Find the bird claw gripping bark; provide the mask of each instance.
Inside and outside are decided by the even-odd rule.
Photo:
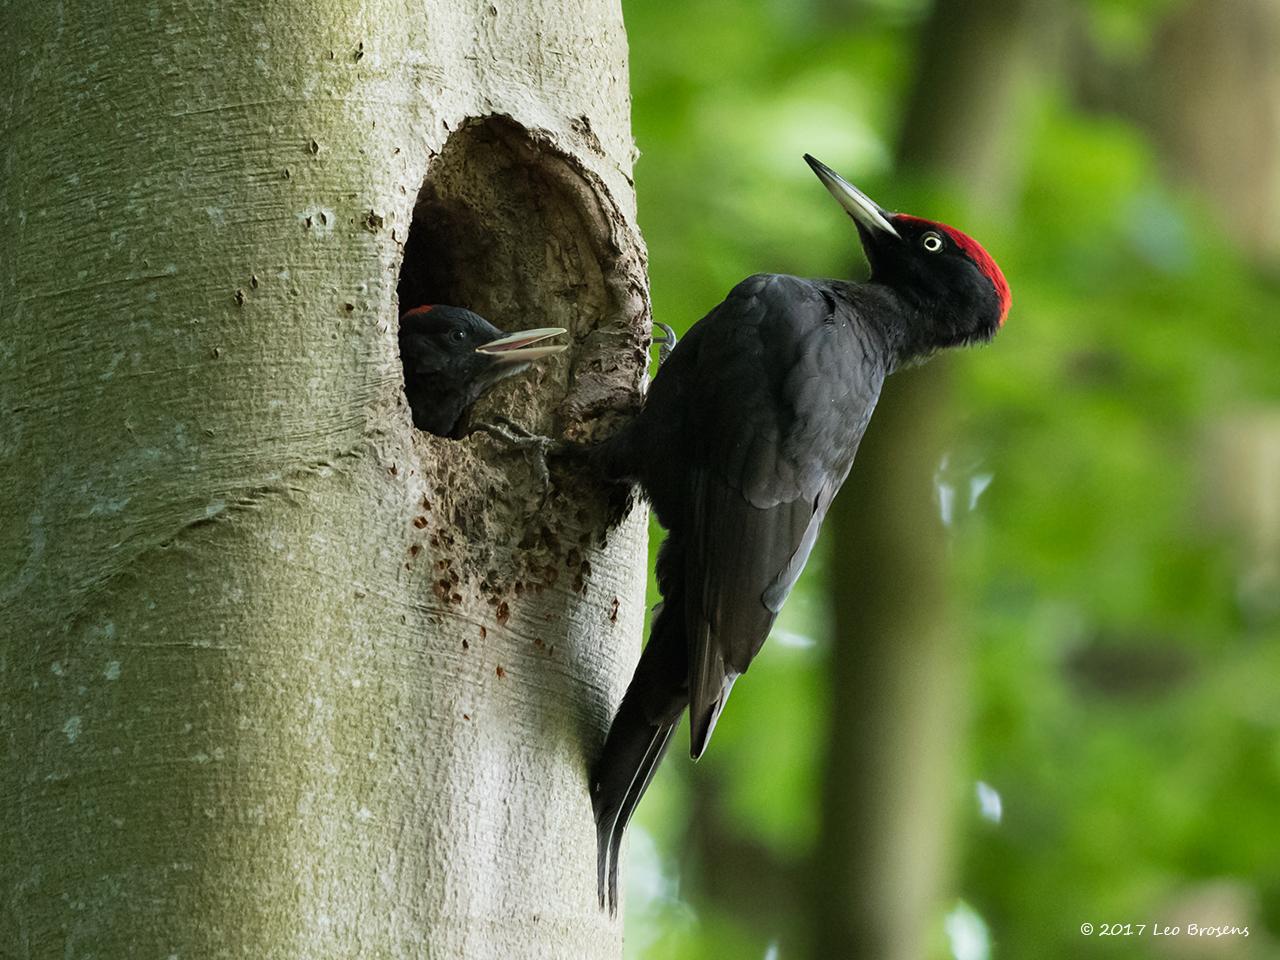
[[[664,323],[655,322],[654,326],[662,331],[662,336],[652,338],[652,344],[659,347],[659,365],[665,362],[675,348],[678,342],[677,336],[673,328]]]
[[[533,453],[533,463],[543,491],[543,503],[549,494],[551,482],[547,461],[549,456],[558,452],[565,446],[564,442],[536,434],[505,416],[496,414],[490,422],[478,424],[473,428],[473,432],[481,432],[512,449]]]

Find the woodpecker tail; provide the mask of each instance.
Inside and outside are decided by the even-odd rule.
[[[666,573],[683,568],[682,551],[674,536],[663,545],[658,562],[658,580],[666,598],[654,617],[650,636],[630,684],[610,728],[603,750],[593,770],[591,793],[597,829],[597,865],[598,893],[602,909],[607,905],[611,915],[617,912],[619,859],[623,836],[632,814],[649,785],[667,749],[672,733],[688,703],[688,669],[680,589]]]
[[[598,893],[601,909],[607,905],[611,915],[616,915],[618,903],[618,876],[621,845],[628,822],[652,779],[668,747],[675,724],[653,725],[634,715],[634,711],[621,710],[613,722],[593,785],[593,803],[597,827],[597,871]]]

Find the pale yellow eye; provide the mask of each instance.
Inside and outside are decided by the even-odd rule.
[[[943,247],[943,241],[940,235],[931,231],[924,234],[922,238],[922,245],[927,252],[934,253],[939,252]]]

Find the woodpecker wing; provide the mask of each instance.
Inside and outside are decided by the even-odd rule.
[[[830,500],[830,495],[812,499],[803,497],[766,508],[754,507],[736,488],[704,471],[695,473],[693,522],[688,540],[687,567],[686,635],[689,643],[689,683],[692,732],[691,753],[696,759],[705,749],[736,678],[745,671],[767,637],[782,604],[806,562]]]
[[[835,297],[827,282],[764,274],[745,281],[685,339],[696,339],[698,377],[686,412],[701,442],[683,494],[683,533],[686,541],[685,606],[693,757],[702,754],[733,684],[759,651],[809,555],[832,499],[847,475],[885,375],[884,353],[845,300]]]

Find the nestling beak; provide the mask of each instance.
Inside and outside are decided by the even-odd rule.
[[[873,232],[887,233],[895,237],[901,237],[888,218],[889,214],[863,193],[831,169],[810,155],[806,153],[803,157],[831,194],[858,224]]]
[[[564,351],[568,345],[561,344],[538,346],[533,345],[552,337],[566,333],[565,328],[539,328],[516,332],[491,341],[476,348],[477,353],[492,357],[496,365],[501,366],[524,364]]]

